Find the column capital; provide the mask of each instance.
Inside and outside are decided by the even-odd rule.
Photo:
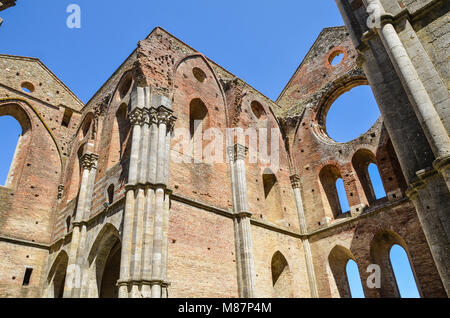
[[[175,123],[177,119],[173,114],[173,110],[170,109],[164,106],[160,106],[156,109],[154,109],[153,113],[158,124],[164,124],[168,127],[167,128],[168,131],[172,131],[175,125]]]
[[[134,108],[129,114],[129,120],[132,126],[133,125],[137,125],[142,126],[148,121],[148,117],[146,113],[145,109],[141,108]]]
[[[91,153],[86,153],[82,155],[80,159],[80,164],[83,169],[89,169],[87,170],[96,169],[97,167],[97,165],[99,157],[98,155]]]
[[[57,195],[58,200],[61,199],[62,199],[64,192],[64,185],[60,184],[58,187],[58,197]]]
[[[235,144],[234,146],[230,146],[227,150],[230,161],[242,160],[246,160],[245,159],[248,153],[248,148],[240,144]]]
[[[295,174],[291,176],[290,177],[291,184],[293,189],[301,189],[301,179],[299,175],[297,174]]]

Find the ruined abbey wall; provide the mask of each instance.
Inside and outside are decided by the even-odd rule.
[[[85,105],[37,59],[0,55],[0,116],[11,115],[21,124],[23,130],[7,184],[0,189],[0,296],[8,297],[351,297],[345,271],[347,261],[357,262],[366,297],[400,297],[389,259],[389,250],[396,243],[407,251],[421,297],[446,297],[448,292],[447,242],[449,195],[444,139],[435,141],[428,133],[427,118],[421,118],[421,103],[414,99],[392,53],[385,48],[382,36],[366,27],[368,1],[338,0],[347,27],[325,28],[277,100],[272,101],[246,83],[162,29],[156,28]],[[448,132],[448,37],[444,25],[449,13],[444,1],[403,1],[393,6],[391,1],[381,1],[384,9],[393,15],[398,34],[444,128]],[[348,143],[337,143],[327,135],[326,116],[332,104],[338,97],[359,85],[370,85],[383,114],[368,132]],[[252,159],[251,139],[227,139],[227,128],[269,129],[269,145],[275,141],[279,144],[279,163],[277,168]],[[201,151],[188,143],[212,128],[225,137],[214,152],[221,162],[209,162]],[[376,199],[366,169],[372,163],[378,166],[386,194],[386,198]],[[370,289],[365,282],[370,274],[366,268],[377,263],[382,269],[381,288]],[[338,178],[343,180],[351,211],[341,211],[335,185]],[[187,132],[188,151],[183,150],[183,130]],[[344,60],[334,67],[331,62],[340,53]],[[24,285],[24,278],[32,268],[30,281]]]

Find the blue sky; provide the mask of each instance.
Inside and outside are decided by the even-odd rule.
[[[167,1],[143,0],[116,1],[106,0],[18,0],[17,6],[0,13],[5,22],[0,29],[0,53],[36,57],[49,67],[83,102],[87,102],[116,69],[135,48],[138,41],[144,39],[157,25],[162,27],[257,89],[270,98],[275,100],[289,80],[323,28],[344,24],[333,0],[302,1],[296,0],[232,0],[222,1],[200,0],[172,0],[168,6]],[[380,115],[368,87],[359,89],[337,101],[330,110],[327,125],[331,136],[337,141],[348,141],[367,131]],[[21,130],[17,122],[8,117],[0,117],[0,149],[5,149],[0,158],[0,184],[6,179],[18,136]],[[66,7],[73,2],[81,7],[81,29],[69,29],[66,25]],[[376,191],[382,191],[382,185],[374,180]],[[345,199],[341,194],[341,201]]]

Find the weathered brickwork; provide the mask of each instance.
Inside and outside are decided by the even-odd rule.
[[[445,134],[435,135],[434,131],[448,131],[449,80],[448,51],[448,6],[445,1],[419,1],[337,0],[347,26],[324,29],[275,103],[274,101],[159,27],[152,32],[85,105],[37,59],[0,55],[0,116],[12,115],[23,128],[6,186],[0,188],[0,297],[156,297],[351,297],[345,270],[349,259],[357,263],[366,297],[400,297],[389,257],[390,248],[396,244],[406,249],[421,297],[447,297],[449,290],[449,171]],[[337,98],[359,85],[371,85],[382,115],[369,131],[349,143],[337,143],[326,134],[326,115]],[[279,167],[253,161],[250,140],[226,139],[227,128],[268,129],[268,145],[279,142]],[[187,131],[187,144],[212,128],[225,137],[214,155],[222,162],[210,162],[195,142],[184,150],[180,131]],[[384,7],[383,28],[368,30],[366,6],[374,2]],[[387,197],[376,199],[367,169],[369,164],[377,164]],[[381,287],[372,289],[366,283],[370,264],[381,266]],[[340,177],[343,181],[351,211],[341,211],[335,183]],[[385,47],[392,39],[400,41],[407,55],[398,56]],[[437,115],[423,118],[423,107]],[[424,88],[418,93],[410,87],[419,83]],[[341,53],[342,63],[331,63]]]

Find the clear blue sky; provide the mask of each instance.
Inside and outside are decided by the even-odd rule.
[[[17,6],[0,13],[5,22],[0,29],[0,53],[36,57],[49,67],[83,102],[87,102],[116,69],[135,48],[138,41],[144,39],[156,26],[160,26],[204,54],[272,99],[276,99],[324,27],[344,25],[334,1],[328,0],[305,1],[293,0],[233,0],[223,1],[201,0],[174,0],[170,1],[140,0],[117,1],[105,0],[18,0]],[[371,128],[379,114],[367,88],[340,100],[332,107],[327,123],[331,136],[337,141],[349,141]],[[0,158],[0,184],[6,179],[16,142],[21,130],[17,122],[8,117],[0,117],[0,146],[3,151]],[[73,2],[81,6],[81,29],[69,29],[66,25],[66,7]],[[376,183],[375,188],[379,189],[380,185]]]

